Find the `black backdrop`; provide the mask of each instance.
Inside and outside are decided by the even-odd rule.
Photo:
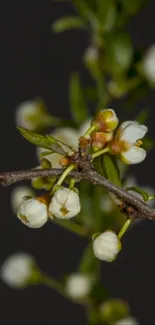
[[[57,18],[65,14],[70,14],[74,11],[69,3],[58,4],[51,0],[39,1],[10,1],[6,0],[0,2],[0,82],[0,167],[1,171],[33,168],[37,163],[34,148],[23,139],[15,129],[14,118],[14,109],[20,102],[40,95],[45,101],[52,113],[67,117],[69,116],[69,106],[67,94],[67,85],[70,71],[80,69],[85,83],[88,76],[83,70],[81,62],[81,57],[89,42],[88,35],[79,31],[69,32],[58,36],[51,33],[51,24]],[[123,250],[114,264],[103,264],[103,280],[113,296],[125,298],[129,301],[134,316],[138,318],[141,324],[155,324],[155,310],[154,306],[155,292],[155,222],[145,221],[130,230],[124,238]],[[49,223],[39,230],[32,230],[25,227],[16,219],[12,213],[10,203],[10,194],[13,187],[0,189],[0,263],[10,254],[17,251],[24,251],[34,254],[41,268],[46,272],[59,279],[63,273],[74,271],[87,242]],[[28,288],[24,291],[15,291],[0,283],[0,324],[86,324],[84,311],[78,306],[70,303],[56,293],[45,287]],[[154,0],[150,0],[146,8],[132,19],[128,29],[136,46],[146,47],[155,42]],[[155,186],[154,173],[154,152],[151,152],[143,164],[133,167],[133,171],[137,174],[140,183]],[[154,129],[154,122],[155,114],[154,110],[155,100],[154,91],[138,106],[151,107],[151,117],[149,123],[149,133],[155,140]]]

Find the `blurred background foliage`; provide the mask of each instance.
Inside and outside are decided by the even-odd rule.
[[[72,118],[68,120],[51,114],[48,110],[42,98],[35,98],[34,100],[38,110],[33,114],[29,114],[28,119],[31,123],[31,129],[43,132],[45,131],[50,133],[58,127],[70,127],[78,131],[82,124],[93,116],[98,110],[115,106],[118,107],[120,121],[123,121],[126,116],[130,119],[134,119],[142,123],[147,124],[149,117],[149,108],[144,105],[139,109],[139,101],[142,101],[155,86],[155,79],[147,68],[148,48],[137,49],[134,45],[128,31],[128,25],[133,16],[134,16],[147,5],[147,0],[71,0],[70,2],[74,9],[74,15],[64,16],[57,19],[51,27],[52,33],[66,33],[72,29],[79,29],[88,35],[89,43],[83,54],[82,61],[85,71],[89,76],[86,84],[81,76],[79,71],[72,71],[70,77],[68,84],[68,93],[70,109]],[[82,205],[82,209],[79,215],[72,222],[85,227],[88,233],[101,232],[108,229],[118,232],[125,221],[125,216],[123,216],[113,202],[112,198],[104,189],[99,186],[93,186],[87,182],[83,182],[78,185]],[[105,312],[100,312],[100,317],[97,316],[98,310],[105,299],[109,298],[109,295],[104,288],[104,282],[100,271],[99,262],[93,257],[92,248],[88,245],[81,259],[81,261],[77,269],[81,272],[95,275],[96,279],[92,294],[93,299],[91,312],[89,309],[89,324],[97,324],[101,323],[110,324],[125,316],[129,313],[123,310],[124,306],[119,314],[120,305],[113,308],[108,316]],[[130,168],[111,158],[107,154],[105,156],[96,160],[95,165],[98,171],[115,183],[125,187],[137,184],[137,180],[128,176],[134,176]],[[153,150],[153,141],[147,136],[143,144],[148,151]],[[60,3],[69,2],[65,0],[54,0]],[[63,222],[59,224],[63,226]]]

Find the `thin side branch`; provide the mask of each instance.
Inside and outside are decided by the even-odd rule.
[[[148,218],[154,220],[155,220],[155,209],[152,209],[141,200],[137,198],[123,189],[115,185],[105,178],[99,174],[93,169],[90,168],[89,170],[85,170],[81,172],[75,171],[71,171],[69,175],[74,178],[78,180],[86,180],[94,184],[98,184],[104,186],[105,189],[110,192],[114,194],[125,203],[132,207],[137,211],[138,211],[138,217],[144,218]],[[1,173],[0,174],[0,183],[7,186],[21,181],[23,180],[30,179],[38,177],[53,176],[60,176],[62,173],[62,169],[31,169],[33,170],[5,172]]]

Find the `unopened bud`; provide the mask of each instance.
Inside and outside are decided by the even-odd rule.
[[[81,209],[79,197],[78,193],[77,192],[68,188],[62,187],[57,190],[52,198],[50,203],[49,206],[49,213],[52,219],[54,215],[56,218],[63,219],[69,219],[73,217],[79,213]]]
[[[100,307],[100,317],[103,322],[108,324],[112,324],[118,321],[123,318],[128,316],[130,312],[128,304],[127,305],[126,301],[119,299],[110,299],[112,300],[108,300],[102,303]]]
[[[18,218],[26,225],[31,228],[39,228],[44,225],[47,221],[48,220],[47,203],[45,198],[44,197],[41,197],[37,198],[31,198],[27,200],[24,200],[21,205],[17,214]]]
[[[59,164],[62,166],[67,166],[69,163],[69,159],[67,157],[64,157],[60,158]]]
[[[110,109],[105,109],[101,111],[100,111],[92,121],[91,123],[92,127],[94,125],[96,127],[96,131],[110,132],[112,131],[117,127],[118,123],[118,119],[116,114],[114,110]]]
[[[8,257],[4,262],[1,268],[1,278],[7,285],[12,287],[15,288],[22,288],[26,286],[31,278],[33,270],[34,265],[34,261],[33,257],[25,253],[17,253]]]
[[[75,273],[76,274],[72,274],[67,278],[66,287],[66,291],[68,295],[74,299],[82,299],[86,298],[89,294],[91,289],[92,280],[90,276],[85,274]]]
[[[113,136],[113,135],[112,131],[111,133],[99,132],[92,132],[91,136],[92,142],[92,146],[95,152],[96,151],[97,151],[103,148],[104,148],[104,147],[108,142],[112,140]]]
[[[103,261],[111,262],[114,260],[121,249],[121,243],[117,236],[114,232],[108,230],[103,233],[102,233],[96,237],[93,243],[93,249],[95,256],[99,259]]]

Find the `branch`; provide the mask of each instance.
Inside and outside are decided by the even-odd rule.
[[[80,172],[76,171],[71,171],[69,175],[74,178],[78,180],[86,180],[94,184],[98,184],[104,186],[105,189],[114,194],[125,203],[129,205],[129,207],[131,207],[135,209],[135,211],[139,211],[137,216],[141,218],[148,218],[152,220],[155,220],[155,209],[152,209],[141,200],[137,198],[123,189],[115,185],[105,178],[96,172],[94,169],[91,168],[88,170]],[[53,176],[60,176],[62,173],[62,169],[31,169],[33,170],[20,171],[4,172],[0,173],[0,183],[5,186],[6,184],[6,186],[19,182],[23,180],[30,179],[38,177]],[[130,214],[129,210],[127,214]]]

